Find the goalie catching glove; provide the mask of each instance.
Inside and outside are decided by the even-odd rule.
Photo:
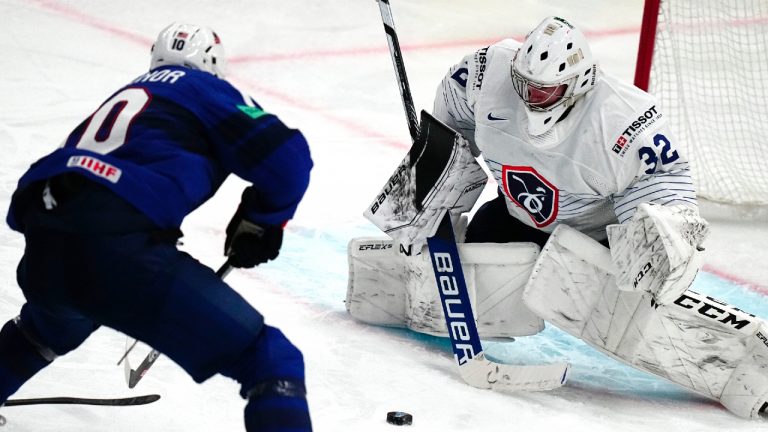
[[[656,302],[666,305],[678,298],[692,283],[702,264],[702,243],[709,232],[708,224],[699,214],[696,208],[683,205],[664,206],[650,203],[639,204],[637,211],[630,220],[620,225],[611,225],[607,228],[613,262],[617,271],[616,276],[619,289],[626,291],[644,291],[652,294]]]
[[[257,224],[246,219],[243,210],[244,206],[251,194],[250,186],[243,193],[241,204],[230,221],[226,229],[226,237],[224,249],[231,265],[237,268],[250,268],[276,258],[282,245],[283,233],[283,225],[277,225]]]

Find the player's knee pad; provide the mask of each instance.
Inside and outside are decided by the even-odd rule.
[[[0,405],[25,382],[40,370],[49,364],[51,360],[46,359],[39,351],[37,347],[27,338],[22,330],[17,324],[18,318],[6,322],[0,331]]]

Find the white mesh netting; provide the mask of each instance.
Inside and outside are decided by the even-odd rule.
[[[673,125],[676,136],[692,165],[699,196],[721,202],[744,204],[768,204],[768,96],[768,0],[661,0],[649,92],[656,95]]]

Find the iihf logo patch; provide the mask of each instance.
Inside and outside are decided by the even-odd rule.
[[[559,190],[548,181],[532,167],[503,165],[502,170],[503,190],[512,201],[528,213],[537,227],[541,228],[553,223],[557,216],[559,201]]]

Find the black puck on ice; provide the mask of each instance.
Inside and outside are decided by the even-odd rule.
[[[387,423],[395,425],[412,425],[412,415],[404,412],[397,411],[387,412]]]

